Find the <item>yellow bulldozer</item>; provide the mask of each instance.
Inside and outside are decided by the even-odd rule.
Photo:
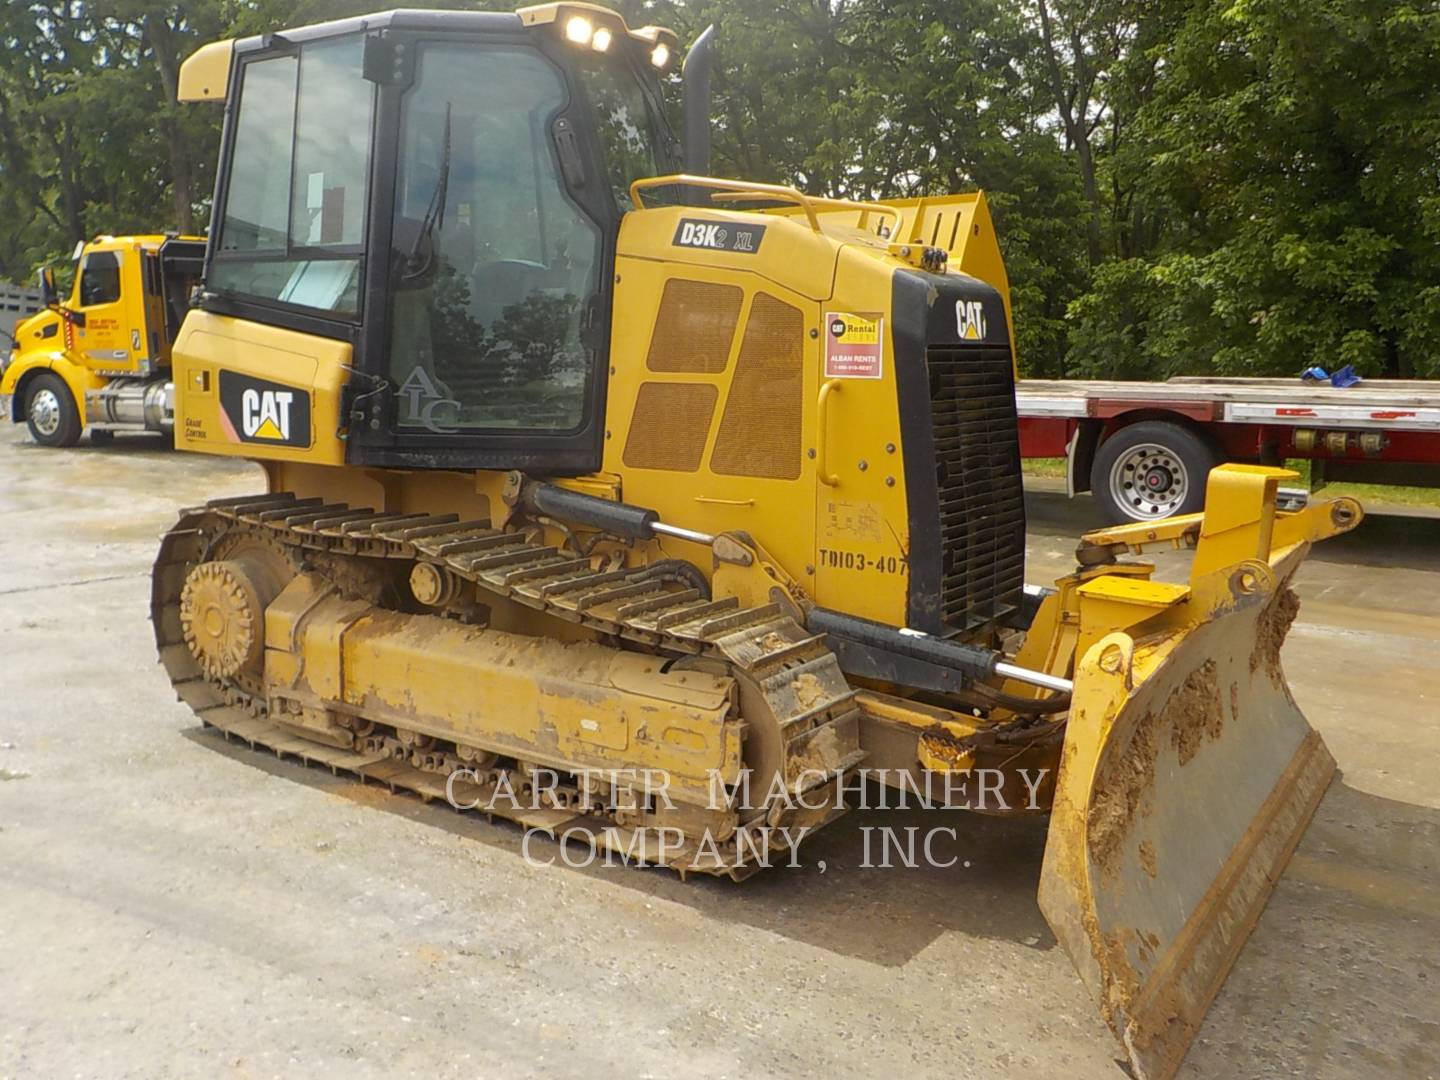
[[[588,4],[555,3],[515,12],[396,11],[204,46],[183,65],[180,98],[225,102],[226,118],[203,281],[173,349],[177,447],[259,460],[268,492],[184,510],[154,563],[152,616],[160,656],[177,692],[205,724],[256,747],[488,812],[644,863],[741,879],[844,813],[858,777],[925,792],[940,805],[1050,816],[1039,903],[1140,1077],[1172,1075],[1327,786],[1335,764],[1290,697],[1277,657],[1297,604],[1288,584],[1312,542],[1355,527],[1362,511],[1344,498],[1277,513],[1278,469],[1226,466],[1211,473],[1205,513],[1082,536],[1075,571],[1047,588],[1028,588],[1008,284],[981,194],[868,203],[812,197],[788,187],[708,177],[708,31],[684,59],[683,141],[671,133],[660,91],[680,49],[675,35]],[[1193,549],[1188,581],[1157,580],[1145,550]]]

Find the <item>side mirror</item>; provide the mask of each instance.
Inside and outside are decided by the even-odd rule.
[[[42,304],[47,308],[52,308],[58,306],[58,296],[53,268],[46,266],[39,271],[39,285],[42,296]]]

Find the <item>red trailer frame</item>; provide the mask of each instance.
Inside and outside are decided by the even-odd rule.
[[[1203,475],[1221,460],[1277,464],[1291,458],[1312,460],[1312,481],[1346,480],[1440,486],[1440,382],[1372,380],[1344,389],[1280,379],[1222,379],[1186,377],[1161,383],[1021,380],[1016,387],[1022,457],[1066,457],[1068,494],[1091,490],[1111,520],[1153,520],[1199,509],[1203,502]]]

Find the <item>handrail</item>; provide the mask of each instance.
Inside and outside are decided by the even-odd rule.
[[[696,186],[743,193],[765,193],[776,198],[794,202],[803,209],[813,230],[817,232],[821,230],[812,202],[809,197],[789,186],[737,181],[683,174],[669,176],[637,179],[630,186],[631,199],[636,207],[644,209],[644,202],[641,194],[645,189],[666,186]]]
[[[866,229],[872,212],[892,216],[897,231],[903,221],[903,215],[898,208],[883,204],[819,196],[808,196],[791,186],[680,174],[670,176],[638,179],[630,185],[631,200],[637,208],[645,209],[642,192],[651,188],[682,185],[715,189],[712,201],[779,200],[791,202],[803,211],[812,230],[822,232],[817,211],[854,210],[862,215],[858,227]]]
[[[823,213],[835,210],[850,210],[859,212],[861,216],[857,227],[866,230],[871,213],[886,214],[893,219],[893,228],[898,229],[903,221],[903,213],[897,208],[883,204],[820,196],[804,196],[808,201]],[[775,195],[762,191],[746,191],[742,192],[717,192],[711,196],[712,201],[758,201],[773,200]]]
[[[881,203],[828,197],[815,197],[811,200],[826,208],[857,210],[862,214],[858,227],[862,229],[867,228],[870,213],[880,213],[890,215],[894,220],[894,226],[897,230],[903,221],[903,215],[898,208]]]

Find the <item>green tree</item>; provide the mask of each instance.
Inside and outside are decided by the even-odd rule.
[[[78,241],[100,232],[175,230],[194,231],[210,193],[219,126],[218,110],[182,109],[174,103],[174,84],[180,60],[203,41],[224,35],[226,6],[218,0],[167,6],[135,0],[36,0],[9,5],[0,14],[0,201],[14,225],[0,235],[0,276],[25,277],[36,263],[59,258]]]
[[[1440,169],[1440,110],[1433,75],[1440,50],[1440,0],[760,0],[619,0],[630,25],[668,24],[687,42],[710,22],[719,29],[712,172],[791,183],[816,194],[869,198],[987,190],[1010,274],[1021,366],[1031,374],[1152,377],[1178,373],[1292,373],[1305,365],[1354,363],[1366,374],[1440,374]],[[202,230],[208,217],[221,111],[173,101],[180,62],[205,41],[364,13],[377,5],[359,0],[11,0],[0,14],[0,277],[23,278],[97,231]],[[475,8],[469,0],[426,0],[432,6]]]
[[[1440,265],[1435,162],[1440,161],[1440,104],[1433,78],[1440,33],[1435,5],[1362,0],[1243,0],[1191,5],[1169,39],[1154,46],[1161,63],[1153,93],[1135,118],[1145,146],[1139,188],[1163,219],[1156,244],[1122,264],[1098,269],[1091,289],[1073,304],[1075,366],[1086,373],[1147,375],[1213,370],[1230,374],[1292,374],[1313,363],[1333,368],[1350,362],[1367,375],[1440,375]]]

